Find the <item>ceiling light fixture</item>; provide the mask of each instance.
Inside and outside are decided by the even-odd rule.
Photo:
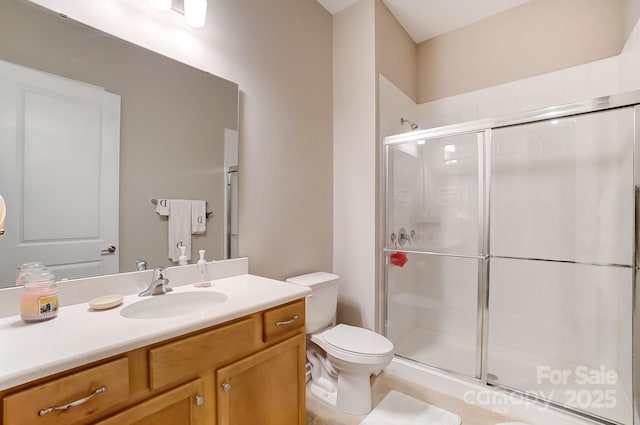
[[[204,27],[205,22],[206,18],[207,6],[207,0],[184,0],[184,10],[185,20],[187,24],[193,27],[200,28]]]
[[[185,18],[185,22],[189,25],[196,28],[201,28],[205,25],[207,6],[207,0],[148,0],[149,3],[154,9],[162,11],[169,11],[172,9],[177,12],[183,14]]]
[[[171,8],[172,4],[172,0],[148,0],[149,4],[155,9],[161,11],[169,11]]]

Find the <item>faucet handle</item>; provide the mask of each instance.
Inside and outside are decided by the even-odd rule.
[[[147,270],[147,261],[142,259],[136,259],[135,265],[137,271],[142,271]]]
[[[153,281],[159,280],[161,279],[165,279],[165,275],[164,277],[165,272],[165,268],[161,267],[156,267],[158,268],[154,268],[153,275]]]

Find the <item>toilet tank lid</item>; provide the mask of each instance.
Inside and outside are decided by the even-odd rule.
[[[313,286],[320,285],[324,283],[328,283],[339,279],[338,275],[332,273],[322,272],[316,272],[293,277],[286,279],[286,282],[306,286]]]

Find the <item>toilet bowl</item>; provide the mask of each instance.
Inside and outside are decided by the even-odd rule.
[[[389,363],[393,357],[393,345],[387,338],[366,329],[342,324],[336,326],[311,335],[310,341],[322,349],[326,355],[330,365],[335,371],[331,379],[326,378],[331,384],[328,389],[326,381],[322,386],[315,385],[312,377],[311,389],[312,394],[347,413],[360,415],[369,413],[372,409],[370,376],[379,374]],[[326,363],[319,366],[326,367]]]
[[[311,366],[311,394],[346,413],[362,415],[371,412],[371,391],[370,376],[379,374],[393,358],[393,343],[380,334],[363,328],[342,324],[334,325],[337,300],[337,282],[339,277],[335,274],[318,272],[287,279],[287,282],[308,286],[314,292],[306,298],[307,358]]]

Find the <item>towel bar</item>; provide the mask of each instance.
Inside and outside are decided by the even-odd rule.
[[[157,205],[158,201],[157,198],[152,198],[150,202],[154,205]],[[206,219],[208,219],[212,214],[213,216],[213,212],[206,211]]]

